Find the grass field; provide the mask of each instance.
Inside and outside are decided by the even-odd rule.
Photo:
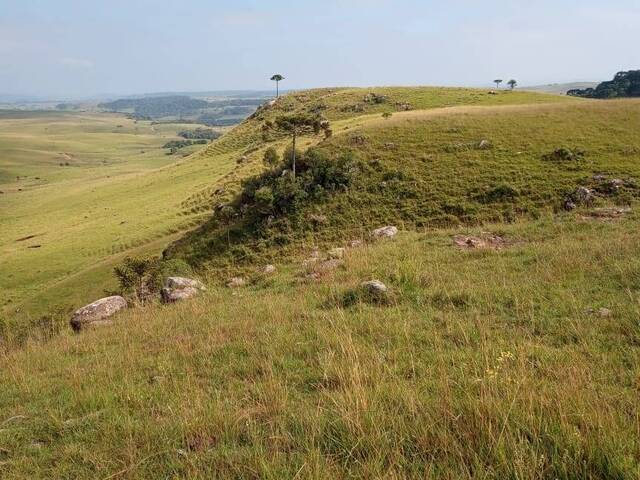
[[[58,180],[66,189],[10,181],[1,188],[16,190],[0,198],[10,215],[2,217],[2,258],[9,271],[3,287],[22,300],[6,307],[13,319],[3,327],[7,347],[0,355],[0,478],[136,479],[141,478],[390,478],[561,480],[640,479],[640,214],[640,102],[636,100],[594,101],[522,92],[487,93],[476,89],[318,89],[285,96],[201,151],[185,158],[138,158],[108,166],[87,166],[87,177]],[[353,183],[246,232],[242,221],[226,223],[211,215],[212,206],[232,200],[246,177],[263,171],[262,155],[268,144],[282,151],[289,141],[281,135],[263,139],[263,125],[284,112],[321,111],[332,122],[332,138],[306,137],[299,143],[320,149],[332,158],[350,150],[358,161]],[[109,271],[127,254],[157,254],[175,240],[167,255],[190,260],[209,289],[198,298],[172,306],[155,303],[118,314],[113,326],[72,334],[66,312],[48,317],[42,330],[40,313],[85,304],[114,283]],[[325,268],[307,262],[313,251],[348,245],[356,238],[364,244],[346,250],[344,262]],[[453,245],[455,235],[490,235],[501,237],[500,248],[466,248]],[[372,303],[358,288],[361,281],[379,279],[391,289],[384,304]],[[581,186],[597,191],[597,199],[570,212],[563,210],[565,198]],[[399,225],[401,233],[392,240],[370,241],[369,230],[387,224]],[[224,286],[231,276],[244,276],[248,285],[233,290]],[[387,96],[383,104],[364,101],[370,91]],[[548,155],[563,147],[579,153],[569,158]],[[321,226],[307,227],[311,214],[325,217]],[[261,273],[266,262],[277,265],[274,275]],[[46,236],[15,242],[19,238],[42,231]],[[609,188],[611,178],[623,180],[619,187]],[[620,214],[601,216],[614,206]],[[30,334],[15,333],[23,323]]]
[[[120,115],[41,112],[5,112],[0,115],[0,228],[0,254],[3,274],[0,283],[4,294],[1,306],[6,317],[30,316],[43,313],[56,306],[71,308],[110,287],[112,266],[127,252],[146,251],[157,253],[179,232],[195,224],[202,213],[181,210],[180,204],[185,198],[226,172],[224,164],[210,165],[196,161],[186,165],[182,155],[195,152],[194,146],[169,157],[161,147],[167,140],[176,138],[176,132],[193,125],[153,125],[149,122],[135,122]]]
[[[482,228],[501,234],[515,243],[502,251],[461,251],[451,245],[455,233],[478,233],[481,229],[461,229],[402,234],[399,239],[348,251],[345,265],[315,282],[305,281],[301,258],[279,266],[279,273],[270,279],[253,273],[253,285],[233,294],[211,277],[209,292],[200,299],[177,306],[156,306],[126,312],[113,327],[76,335],[65,333],[44,345],[35,343],[2,359],[0,374],[0,470],[5,478],[337,478],[633,479],[640,475],[639,357],[640,255],[637,214],[623,222],[605,223],[546,217],[533,223],[486,225]],[[381,278],[394,292],[395,304],[379,308],[363,303],[340,309],[340,299],[361,280]],[[608,318],[588,312],[604,307],[613,312]]]

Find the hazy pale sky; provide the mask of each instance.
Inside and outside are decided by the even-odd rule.
[[[286,78],[282,88],[355,85],[487,85],[495,78],[516,78],[521,85],[611,78],[617,70],[640,69],[640,0],[324,0],[320,1],[288,0],[259,1],[255,0],[0,0],[0,93],[69,96],[177,91],[272,88],[271,73],[282,73]]]

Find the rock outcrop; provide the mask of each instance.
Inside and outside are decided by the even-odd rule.
[[[89,326],[107,325],[112,323],[111,317],[119,311],[127,307],[127,302],[122,296],[110,296],[98,300],[75,311],[70,321],[71,326],[75,331],[79,331]]]
[[[194,297],[206,289],[200,281],[182,277],[170,277],[166,279],[164,286],[161,291],[161,298],[164,303],[172,303]]]
[[[377,229],[372,232],[372,237],[377,238],[391,238],[397,235],[398,231],[397,227],[393,226],[386,226]]]

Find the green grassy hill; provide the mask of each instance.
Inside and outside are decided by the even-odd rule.
[[[532,93],[420,88],[320,89],[285,96],[204,149],[180,161],[102,185],[94,198],[131,216],[137,228],[121,227],[131,236],[160,230],[138,253],[165,253],[166,257],[188,260],[209,289],[198,298],[174,305],[153,304],[119,313],[113,326],[74,334],[65,327],[56,335],[39,335],[0,356],[0,478],[354,478],[619,479],[640,477],[640,382],[640,217],[637,211],[640,171],[640,101],[631,100],[601,102]],[[268,211],[249,194],[257,184],[273,185],[280,172],[265,173],[262,156],[269,145],[283,152],[289,139],[263,127],[281,114],[320,111],[331,123],[332,137],[308,136],[301,140],[300,179],[319,178],[318,170],[348,160],[349,182],[320,191],[301,182],[304,193],[294,205]],[[102,251],[104,265],[81,268],[61,282],[77,307],[93,299],[118,260],[136,249],[126,248],[117,253]],[[390,288],[383,303],[363,294],[359,284],[377,278]],[[369,231],[391,223],[402,230],[395,239],[372,241]],[[331,247],[346,247],[344,261],[323,261]],[[88,236],[95,247],[115,243],[107,228],[105,236]],[[234,289],[224,286],[232,276],[243,276],[247,285]],[[47,289],[32,297],[34,304],[49,305]],[[588,188],[595,198],[580,203],[580,187]],[[211,214],[229,205],[235,215]],[[276,264],[276,273],[264,274],[265,263]],[[488,243],[474,248],[465,235]],[[566,212],[567,199],[578,205]]]

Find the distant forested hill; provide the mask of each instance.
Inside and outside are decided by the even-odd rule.
[[[633,97],[640,97],[640,70],[621,72],[617,73],[612,81],[603,82],[594,88],[578,89],[568,90],[567,95],[589,98],[599,98],[603,99],[610,98]]]
[[[125,98],[99,104],[99,108],[110,111],[126,113],[137,119],[165,120],[170,119],[178,119],[191,121],[212,126],[231,125],[238,123],[255,111],[258,106],[265,102],[265,98],[231,98],[211,100],[199,99],[184,95],[169,95],[165,96],[147,96],[139,98]]]
[[[190,114],[196,111],[209,107],[209,102],[202,100],[194,99],[187,96],[167,96],[165,97],[158,97],[127,99],[121,99],[110,102],[98,104],[99,108],[113,111],[134,113],[139,116],[155,118],[170,116]]]

